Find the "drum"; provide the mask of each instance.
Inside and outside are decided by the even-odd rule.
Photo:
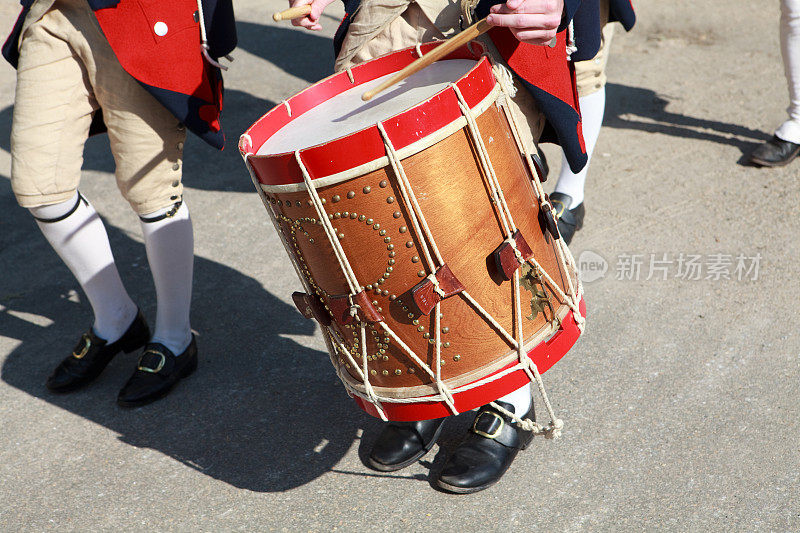
[[[462,48],[366,103],[359,96],[437,44],[428,44],[379,57],[318,82],[269,111],[243,134],[238,147],[305,290],[292,295],[301,313],[319,322],[333,365],[346,388],[364,410],[385,420],[409,421],[442,417],[482,406],[536,379],[570,349],[582,331],[585,309],[573,260],[558,234],[553,209],[543,191],[536,165],[524,150],[508,107],[508,88],[495,78],[490,60],[473,46]]]

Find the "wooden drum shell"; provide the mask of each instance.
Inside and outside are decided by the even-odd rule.
[[[398,179],[387,160],[373,168],[334,180],[315,179],[316,189],[356,278],[387,324],[428,367],[435,368],[435,314],[421,315],[412,303],[409,291],[431,273],[425,258],[426,236],[416,231]],[[500,279],[492,255],[506,237],[472,135],[465,123],[452,125],[423,149],[403,153],[401,162],[442,258],[468,292],[513,338],[517,329],[513,282]],[[515,224],[533,251],[533,256],[564,293],[569,293],[568,275],[577,287],[575,271],[560,261],[556,243],[541,224],[540,208],[528,165],[518,148],[503,103],[503,94],[492,85],[479,106],[472,106],[477,125]],[[252,157],[247,158],[267,206],[271,210],[306,283],[324,302],[351,292],[307,190],[302,186],[266,183]],[[460,294],[441,301],[441,376],[451,390],[486,377],[518,361],[518,354],[511,344]],[[367,325],[368,378],[377,396],[412,400],[438,393],[430,376],[376,323]],[[571,310],[546,281],[522,275],[522,328],[527,352],[557,333]],[[340,337],[360,366],[361,347],[359,322],[343,325],[333,320],[329,334]],[[346,356],[334,348],[330,357],[339,374],[352,390],[366,392],[363,383]],[[385,412],[395,420],[443,417],[440,402],[430,402],[438,407],[414,411],[408,404],[383,404],[398,407]],[[528,382],[518,376],[502,390],[492,386],[489,400],[479,394],[471,406],[462,402],[459,408],[472,408],[492,400]],[[240,147],[246,157],[253,146]],[[375,414],[367,403],[360,401],[360,406]]]

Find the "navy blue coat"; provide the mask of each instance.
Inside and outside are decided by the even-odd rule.
[[[599,49],[601,40],[600,9],[599,0],[582,0],[573,20],[577,50],[572,57],[572,61],[582,61],[592,59]],[[620,22],[628,32],[634,26],[636,17],[630,0],[609,0],[609,22]]]

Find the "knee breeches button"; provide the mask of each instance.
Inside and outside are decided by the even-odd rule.
[[[172,169],[172,170],[177,171],[180,169],[180,164],[176,162],[176,163],[173,164]]]
[[[166,35],[168,31],[168,27],[167,24],[161,21],[159,21],[154,24],[153,30],[156,35],[162,37]]]

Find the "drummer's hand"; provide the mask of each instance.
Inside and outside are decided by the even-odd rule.
[[[562,19],[563,5],[563,0],[507,0],[506,4],[497,4],[491,7],[487,22],[492,25],[508,27],[519,41],[533,44],[548,44],[555,36]]]
[[[312,8],[312,10],[310,14],[304,17],[292,20],[292,25],[303,27],[309,30],[317,31],[322,29],[319,19],[323,11],[334,0],[290,0],[290,7],[298,7],[310,4]]]

